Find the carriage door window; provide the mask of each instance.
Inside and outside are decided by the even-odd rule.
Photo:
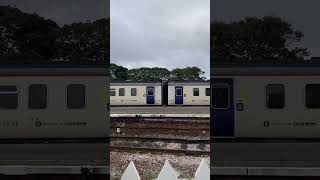
[[[199,88],[193,88],[193,96],[199,96]]]
[[[116,96],[116,93],[115,89],[110,89],[110,96]]]
[[[268,108],[273,109],[280,109],[284,108],[285,104],[285,90],[284,85],[280,84],[268,84],[266,88],[266,104]]]
[[[85,108],[86,98],[86,89],[84,85],[80,84],[72,84],[67,86],[67,105],[68,109],[83,109]]]
[[[125,89],[123,88],[119,88],[119,96],[125,96]]]
[[[176,96],[182,96],[182,88],[176,88]]]
[[[29,86],[28,106],[31,109],[45,109],[47,105],[47,86],[43,84],[33,84]]]
[[[306,84],[305,91],[306,107],[309,108],[320,108],[320,84],[308,84],[307,86]]]
[[[18,103],[18,91],[16,86],[0,86],[0,109],[17,109]]]
[[[154,88],[152,87],[148,87],[147,90],[147,96],[154,96]]]
[[[131,96],[136,96],[137,94],[137,88],[131,88]]]
[[[214,109],[228,109],[229,107],[229,87],[226,85],[213,85],[212,92],[212,105]]]

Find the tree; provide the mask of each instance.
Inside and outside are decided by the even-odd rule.
[[[205,80],[204,73],[200,68],[196,67],[190,67],[173,69],[172,72],[165,68],[157,68],[159,67],[149,68],[145,67],[133,69],[128,70],[127,68],[115,64],[111,64],[111,79],[114,80],[124,80],[136,82],[149,82],[147,81],[156,82],[177,81],[198,81]]]
[[[266,60],[272,60],[275,62],[280,59],[290,59],[293,61],[300,61],[309,54],[306,48],[296,46],[304,36],[302,32],[297,30],[293,29],[292,25],[280,19],[282,18],[267,16],[262,18],[250,17],[244,19],[237,22],[227,23],[220,21],[214,21],[211,25],[211,35],[210,39],[212,56],[214,62],[228,62],[233,61],[250,63],[251,62],[262,62]]]
[[[157,67],[153,68],[149,68],[143,67],[141,68],[128,70],[128,79],[131,81],[137,82],[150,81],[166,81],[169,79],[170,75],[170,71],[165,68],[159,68]]]
[[[178,68],[174,69],[171,71],[170,80],[175,81],[196,81],[205,80],[205,77],[203,77],[204,72],[199,68],[197,67],[187,67],[185,68]]]
[[[58,26],[54,21],[44,19],[36,14],[30,14],[24,13],[18,9],[8,6],[0,6],[0,53],[1,63],[47,63],[49,58],[53,55],[52,47],[57,36]]]
[[[36,64],[51,64],[56,63],[71,64],[109,64],[110,50],[110,45],[109,41],[110,33],[110,19],[101,19],[93,22],[79,23],[75,23],[61,27],[58,26],[54,21],[45,19],[36,14],[32,14],[24,13],[16,8],[8,6],[0,6],[0,55],[1,63],[6,64],[23,64],[27,63]]]
[[[105,57],[109,57],[109,50],[110,46],[109,41],[110,30],[109,27],[110,23],[109,19],[101,19],[91,23],[90,22],[82,23],[74,23],[70,25],[66,25],[62,27],[59,31],[59,35],[56,40],[55,49],[55,59],[62,59],[66,61],[70,61],[72,63],[77,63],[86,64],[91,62],[97,64],[106,64],[110,62],[97,62],[97,61],[101,55],[105,55]]]
[[[128,78],[128,69],[124,67],[114,64],[111,64],[110,75],[111,73],[111,79],[114,80],[127,80]]]

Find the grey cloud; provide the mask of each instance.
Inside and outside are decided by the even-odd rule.
[[[73,23],[74,22],[79,22],[92,21],[98,19],[104,18],[108,18],[110,13],[110,0],[1,0],[0,5],[6,5],[15,6],[25,12],[32,13],[36,13],[45,18],[50,19],[55,21],[60,25]]]
[[[209,40],[210,34],[210,0],[174,0],[176,1],[168,0],[112,0],[111,3],[111,61],[114,63],[120,64],[130,68],[145,66],[152,67],[165,67],[169,69],[180,67],[193,66],[198,66],[205,71],[207,76],[209,75],[210,51],[210,44]]]

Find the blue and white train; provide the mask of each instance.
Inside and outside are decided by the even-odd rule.
[[[60,66],[52,65],[49,66],[13,67],[1,66],[0,70],[0,174],[18,175],[27,174],[68,174],[81,175],[87,171],[100,176],[105,179],[108,172],[109,157],[107,152],[109,132],[109,108],[108,110],[109,99],[107,95],[110,88],[104,84],[109,82],[109,78],[108,69],[104,66],[95,65],[91,66]]]
[[[162,105],[177,106],[181,105],[196,106],[202,105],[203,106],[210,106],[210,83],[207,81],[194,82],[170,82],[166,83],[156,82],[111,82],[110,89],[110,104],[113,106],[156,106]]]
[[[320,151],[320,66],[310,65],[252,66],[246,66],[214,65],[211,69],[211,86],[212,90],[211,111],[211,141],[214,147],[212,151],[212,161],[213,169],[212,173],[216,175],[224,175],[228,174],[239,175],[290,175],[288,176],[316,174],[320,176],[320,169],[312,171],[311,169],[318,168],[320,163],[320,156],[318,152]]]

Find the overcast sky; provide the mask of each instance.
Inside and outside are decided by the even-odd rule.
[[[0,0],[0,5],[8,5],[15,6],[24,12],[32,13],[36,13],[45,18],[53,20],[59,24],[59,25],[68,24],[75,22],[79,22],[92,21],[103,18],[108,18],[110,10],[110,0]]]
[[[298,0],[215,0],[211,2],[211,20],[217,19],[229,21],[234,20],[238,20],[250,16],[255,16],[260,17],[268,15],[278,16],[284,19],[288,22],[293,25],[294,28],[299,30],[303,32],[305,36],[301,44],[302,46],[307,48],[311,53],[311,56],[320,56],[320,25],[319,21],[320,17],[320,13],[319,9],[320,5],[320,0],[304,0],[306,1]]]
[[[111,20],[111,62],[130,68],[149,67],[164,67],[169,69],[176,68],[181,68],[189,66],[197,66],[206,72],[206,75],[209,76],[210,56],[210,44],[209,40],[210,34],[210,0],[111,0],[111,10],[110,14]]]

